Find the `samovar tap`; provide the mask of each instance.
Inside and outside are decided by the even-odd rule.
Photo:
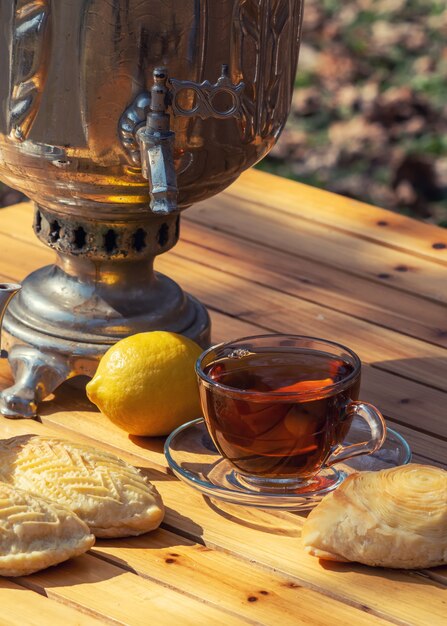
[[[175,170],[173,154],[175,137],[175,133],[170,130],[170,116],[167,111],[170,101],[169,91],[167,87],[167,73],[165,68],[159,67],[154,69],[153,74],[154,83],[151,92],[150,109],[147,116],[146,125],[137,131],[137,140],[139,144],[141,153],[141,167],[144,178],[149,181],[150,203],[150,208],[153,213],[160,214],[170,214],[178,211],[177,198],[178,194],[177,179]]]
[[[169,78],[166,67],[156,67],[153,72],[153,85],[149,94],[140,94],[137,100],[123,116],[120,123],[120,130],[124,145],[128,150],[133,161],[141,166],[143,177],[149,181],[150,209],[155,214],[170,214],[178,211],[177,197],[178,193],[177,179],[174,163],[174,153],[175,133],[170,130],[170,116],[167,109],[171,108],[174,116],[225,119],[242,116],[241,94],[244,89],[244,83],[233,84],[230,79],[228,64],[223,64],[221,70],[221,75],[215,84],[205,81],[198,83],[192,81]],[[178,95],[185,90],[193,93],[197,102],[189,109],[184,109],[178,102]],[[226,94],[230,104],[220,111],[214,104],[216,97],[220,94]],[[148,110],[145,126],[137,127],[138,119],[137,114],[146,105]],[[135,152],[131,134],[134,133],[140,149],[140,155]],[[131,128],[134,122],[135,128]]]

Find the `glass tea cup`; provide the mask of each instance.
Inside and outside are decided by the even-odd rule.
[[[248,337],[215,346],[205,351],[199,358],[196,365],[202,407],[208,431],[219,452],[233,467],[240,482],[257,490],[305,490],[316,481],[317,475],[326,468],[356,456],[371,454],[380,448],[385,439],[386,427],[382,414],[372,405],[358,401],[360,383],[361,363],[359,357],[349,348],[331,341],[304,336],[273,334]],[[356,415],[366,422],[371,434],[369,440],[349,445],[343,444]]]

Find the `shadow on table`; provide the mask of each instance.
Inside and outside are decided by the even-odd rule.
[[[50,415],[61,410],[70,411],[82,411],[99,412],[99,410],[87,397],[85,387],[90,379],[86,376],[78,375],[64,382],[39,405],[45,408],[45,413]]]
[[[445,419],[445,409],[447,398],[447,358],[433,357],[377,361],[370,364],[369,369],[373,375],[364,376],[368,382],[367,389],[360,394],[362,399],[378,407],[386,417],[395,423],[390,425],[410,438],[409,442],[415,454],[422,458],[422,462],[442,464],[447,464],[447,423]],[[373,373],[380,370],[380,377]],[[389,373],[389,381],[385,376]]]
[[[181,546],[192,547],[203,534],[203,530],[201,526],[195,523],[189,518],[180,514],[167,506],[165,519],[160,528],[148,533],[135,537],[112,539],[98,539],[90,552],[102,560],[122,568],[135,574],[140,575],[139,569],[131,565],[125,559],[106,551],[109,547],[112,550],[118,549],[122,552],[124,550],[149,550],[158,552],[157,557],[164,559],[167,564],[173,564],[180,555],[177,551],[181,551]],[[140,555],[136,555],[135,559],[144,558]],[[179,528],[183,529],[182,534],[178,534]]]
[[[447,392],[447,353],[442,347],[437,346],[433,349],[443,352],[446,356],[431,356],[414,358],[377,360],[369,363],[372,368],[403,378],[401,387],[395,390],[401,404],[408,406],[418,402],[418,396],[407,393],[412,382],[417,385],[421,384],[426,386],[434,391],[435,395]],[[447,326],[447,312],[446,314],[446,328]],[[443,331],[447,334],[447,330]],[[430,349],[428,345],[426,349]]]
[[[85,385],[88,380],[87,377],[79,376],[65,382],[50,396],[39,406],[39,415],[43,417],[50,417],[54,414],[64,412],[69,413],[70,411],[94,413],[100,414],[99,408],[87,398],[85,390]],[[163,455],[164,443],[165,437],[143,437],[125,434],[125,431],[119,430],[120,434],[128,439],[140,448],[158,453]],[[67,415],[67,424],[63,422],[60,416],[58,420],[59,424],[66,428],[70,428],[69,415]],[[80,433],[90,437],[89,430],[88,420],[86,420],[86,431]],[[111,428],[118,430],[115,426],[110,423]]]
[[[244,526],[270,534],[294,537],[301,537],[301,532],[302,522],[296,514],[286,511],[275,510],[273,511],[251,507],[247,507],[214,500],[207,496],[203,496],[204,500],[210,509],[214,512],[228,520]]]
[[[87,583],[97,583],[117,577],[126,573],[127,568],[118,567],[98,559],[90,552],[75,558],[70,559],[60,564],[40,571],[34,574],[25,577],[21,577],[17,580],[26,587],[30,588],[38,592],[41,587],[45,590],[61,588],[61,595],[64,595],[63,589],[69,587],[83,585]]]
[[[129,440],[142,449],[164,454],[164,449],[165,437],[146,437],[133,435],[129,435]]]
[[[392,569],[377,567],[371,567],[357,563],[344,563],[319,559],[319,563],[323,569],[341,574],[354,572],[359,573],[360,570],[369,576],[383,577],[389,575],[390,572],[393,572],[393,577],[401,582],[414,584],[434,586],[446,592],[447,593],[446,583],[436,581],[436,572],[445,571],[445,567],[432,568],[429,570],[412,570]]]
[[[176,519],[182,518],[182,524],[188,526],[195,535],[201,536],[203,532],[202,527],[194,523],[188,518],[181,516],[168,507],[166,510],[166,517],[160,528],[150,532],[134,537],[130,537],[114,539],[97,539],[97,540],[91,551],[107,561],[114,562],[127,563],[115,555],[101,551],[102,548],[106,549],[111,548],[130,549],[157,550],[161,551],[168,550],[173,550],[177,547],[182,546],[190,546],[197,543],[193,540],[178,534],[170,522],[174,514]],[[179,555],[169,554],[164,555],[175,558]],[[128,569],[133,570],[129,565]]]

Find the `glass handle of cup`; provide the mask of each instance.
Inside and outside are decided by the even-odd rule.
[[[386,437],[386,425],[383,416],[373,405],[362,402],[352,402],[348,408],[348,418],[359,416],[366,422],[370,429],[371,433],[371,437],[369,440],[349,445],[337,444],[333,449],[331,455],[325,465],[330,466],[336,463],[342,462],[353,457],[373,453],[381,447]]]

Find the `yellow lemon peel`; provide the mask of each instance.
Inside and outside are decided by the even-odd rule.
[[[194,341],[176,333],[161,331],[153,331],[130,336],[116,343],[102,357],[95,375],[87,385],[86,389],[88,397],[112,422],[131,434],[145,436],[160,436],[168,434],[179,425],[200,416],[201,412],[199,396],[194,367],[195,362],[202,350]]]

